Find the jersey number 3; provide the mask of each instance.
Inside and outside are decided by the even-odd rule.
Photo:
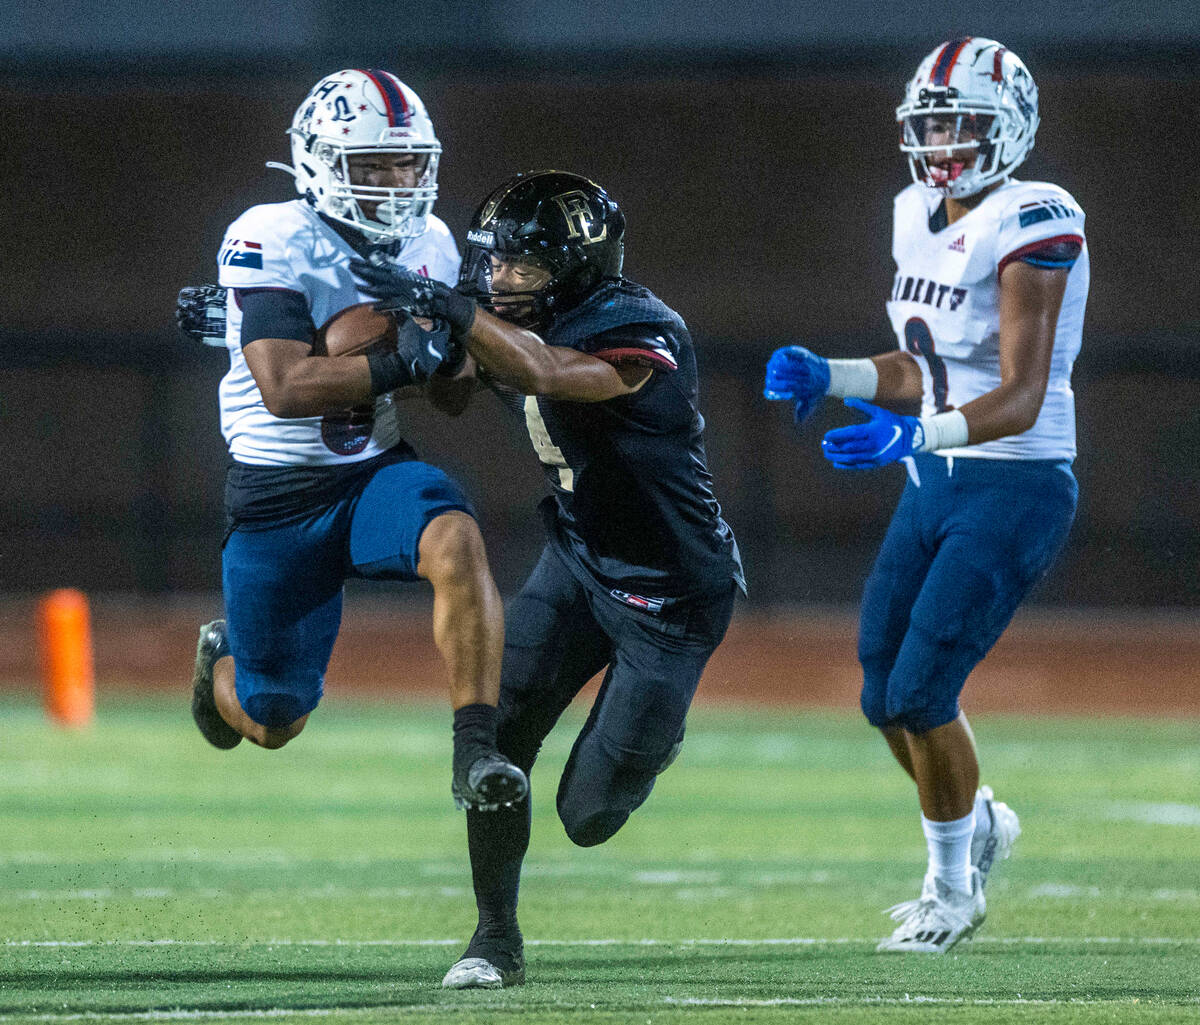
[[[931,373],[935,406],[938,413],[947,412],[953,408],[948,402],[948,381],[945,363],[936,353],[934,341],[928,325],[921,319],[913,317],[905,323],[904,331],[907,350],[911,353],[925,359]]]
[[[524,402],[524,409],[527,429],[532,443],[539,460],[545,465],[557,469],[560,487],[565,491],[573,492],[573,472],[566,460],[562,451],[552,440],[539,408],[536,395],[527,395]]]

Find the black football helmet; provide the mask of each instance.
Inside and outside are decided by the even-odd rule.
[[[494,190],[477,209],[467,235],[467,248],[458,289],[498,316],[525,327],[543,328],[558,314],[579,304],[604,280],[620,278],[623,260],[625,219],[618,206],[600,185],[580,175],[554,170],[520,173]],[[550,280],[535,292],[497,292],[492,289],[492,257],[530,261],[550,272]]]

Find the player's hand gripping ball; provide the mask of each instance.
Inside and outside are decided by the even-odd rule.
[[[800,346],[789,346],[775,350],[768,360],[763,394],[765,398],[772,400],[790,400],[794,402],[794,420],[798,425],[804,423],[813,413],[822,400],[827,396],[830,382],[829,361]]]
[[[413,315],[447,322],[454,333],[463,334],[470,329],[476,315],[476,303],[448,285],[394,264],[373,263],[357,258],[351,261],[350,268],[363,283],[362,291],[377,298],[375,309],[381,312],[404,311]]]

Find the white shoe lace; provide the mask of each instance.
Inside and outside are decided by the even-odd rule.
[[[902,928],[913,933],[932,919],[942,925],[949,924],[967,928],[971,925],[970,916],[961,914],[934,894],[924,893],[919,898],[899,903],[885,910],[884,914],[888,915],[894,920],[903,923]]]
[[[926,919],[936,909],[938,902],[936,897],[923,895],[919,898],[902,902],[887,908],[883,913],[898,921],[905,921],[911,918],[914,925]]]

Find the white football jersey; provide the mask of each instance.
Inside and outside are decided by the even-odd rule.
[[[390,394],[375,398],[373,414],[350,410],[322,417],[280,419],[269,413],[241,351],[242,313],[232,290],[259,288],[288,290],[303,294],[318,330],[346,308],[373,299],[360,292],[348,265],[355,252],[302,198],[287,202],[253,206],[229,226],[218,257],[219,283],[228,288],[226,343],[232,365],[220,384],[221,429],[234,459],[253,465],[319,465],[360,461],[393,447],[400,441],[398,411]],[[431,214],[425,233],[406,242],[397,259],[401,266],[453,285],[457,281],[460,258],[446,224]]]
[[[887,310],[901,349],[913,355],[921,369],[924,390],[922,416],[957,408],[1001,386],[999,354],[999,275],[1007,263],[1054,241],[1077,241],[1082,249],[1069,274],[1056,330],[1046,395],[1035,425],[1026,432],[963,448],[938,450],[940,455],[1005,459],[1073,459],[1076,453],[1074,399],[1070,381],[1073,365],[1081,345],[1083,318],[1089,284],[1089,263],[1082,211],[1068,192],[1050,183],[1009,181],[996,188],[965,216],[938,231],[931,231],[930,219],[942,201],[939,193],[916,182],[897,195],[894,207],[893,254],[897,270]]]

